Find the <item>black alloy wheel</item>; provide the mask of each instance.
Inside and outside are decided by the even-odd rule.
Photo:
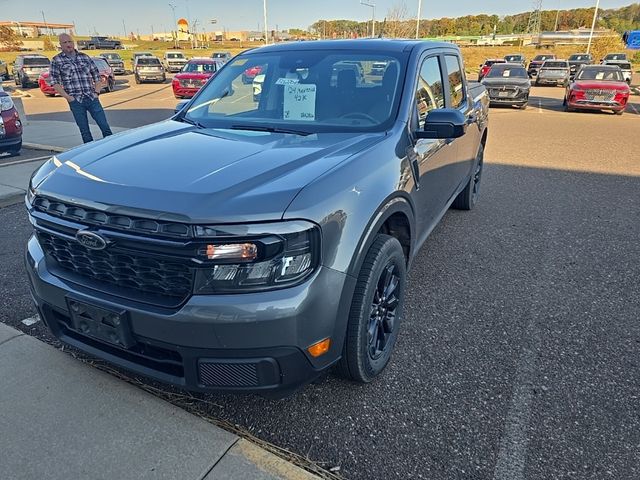
[[[402,247],[396,238],[385,234],[377,234],[364,259],[357,281],[350,310],[342,356],[336,367],[337,373],[346,378],[362,383],[369,383],[384,370],[390,359],[397,337],[401,320],[406,282],[406,258]]]
[[[367,329],[368,347],[369,357],[373,360],[377,360],[382,356],[394,330],[399,300],[398,296],[400,279],[398,266],[390,262],[385,267],[379,279],[375,290]]]

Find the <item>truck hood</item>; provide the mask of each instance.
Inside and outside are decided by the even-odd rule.
[[[281,218],[287,207],[300,190],[319,176],[358,152],[375,144],[385,137],[385,133],[326,133],[304,136],[276,133],[198,128],[170,120],[116,135],[67,151],[43,165],[33,178],[33,186],[38,194],[105,211],[173,221],[227,223],[272,220]]]

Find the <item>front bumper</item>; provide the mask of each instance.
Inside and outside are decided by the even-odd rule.
[[[43,320],[55,336],[74,347],[136,373],[192,391],[268,392],[288,392],[312,380],[340,359],[355,279],[339,272],[321,267],[311,278],[301,285],[275,291],[232,295],[193,295],[178,308],[170,309],[147,305],[107,294],[55,276],[36,237],[32,236],[28,242],[25,257],[32,295]],[[128,349],[81,334],[74,328],[68,298],[111,310],[124,311],[135,344]],[[316,359],[306,352],[307,347],[327,337],[332,338],[329,352]]]
[[[138,73],[138,78],[142,81],[161,81],[165,80],[165,75],[163,74],[142,74]]]
[[[536,83],[540,85],[565,85],[569,80],[569,78],[565,77],[546,77],[538,75],[536,79]]]
[[[122,75],[126,73],[126,71],[123,65],[118,66],[110,65],[114,74],[117,75]]]
[[[202,87],[173,87],[173,91],[175,96],[178,97],[192,98],[200,89]]]
[[[165,67],[167,71],[174,73],[176,72],[180,72],[183,68],[185,64],[177,65],[172,65],[170,64]]]
[[[602,101],[602,102],[587,100],[577,100],[573,101],[569,101],[568,106],[573,109],[588,110],[607,110],[620,111],[626,109],[626,104],[621,104],[615,101]]]

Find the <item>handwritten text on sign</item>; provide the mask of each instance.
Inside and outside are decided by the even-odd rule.
[[[315,120],[316,88],[316,84],[297,84],[293,85],[284,85],[284,92],[283,119],[309,121]]]

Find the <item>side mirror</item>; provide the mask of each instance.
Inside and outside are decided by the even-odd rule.
[[[180,112],[189,102],[191,100],[181,100],[176,106],[174,112],[176,114]]]
[[[424,129],[416,131],[416,137],[424,139],[445,139],[462,137],[465,134],[467,126],[467,119],[458,109],[437,109],[429,112],[425,122]]]

